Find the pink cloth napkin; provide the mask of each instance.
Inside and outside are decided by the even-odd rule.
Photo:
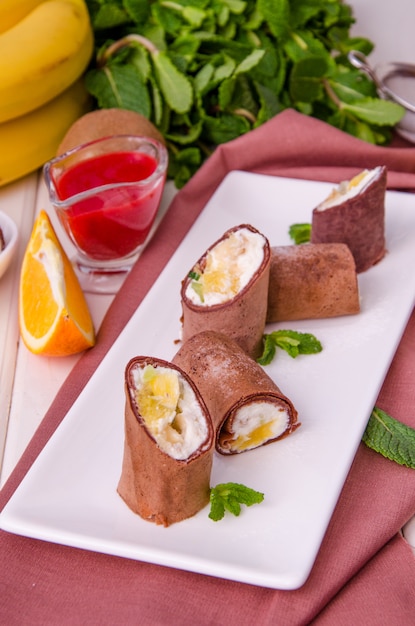
[[[310,576],[301,589],[290,591],[273,590],[77,549],[0,532],[0,624],[83,624],[208,625],[294,624],[389,626],[414,624],[415,614],[415,558],[399,531],[415,512],[415,472],[385,459],[361,444],[357,453]],[[312,118],[287,110],[256,130],[219,148],[186,186],[178,193],[154,238],[137,263],[113,303],[102,325],[96,347],[85,354],[65,382],[18,465],[0,494],[0,508],[4,506],[59,423],[135,310],[226,173],[235,169],[274,175],[338,182],[351,177],[362,169],[384,164],[388,166],[388,188],[415,192],[415,147],[401,142],[392,147],[371,146]],[[415,316],[411,317],[377,401],[377,405],[415,429]]]

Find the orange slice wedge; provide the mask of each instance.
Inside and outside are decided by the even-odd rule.
[[[94,327],[84,295],[71,263],[61,245],[46,212],[41,210],[35,224],[24,255],[21,271],[19,295],[19,323],[21,336],[26,346],[31,352],[48,356],[64,356],[77,353],[93,346],[95,342]]]

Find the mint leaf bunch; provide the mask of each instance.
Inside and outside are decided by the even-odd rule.
[[[415,469],[415,430],[393,418],[378,407],[374,407],[363,435],[362,440],[369,448],[381,454],[385,457],[399,464]]]
[[[261,365],[267,365],[271,363],[275,356],[277,347],[286,351],[292,358],[296,358],[299,354],[315,354],[321,352],[323,348],[321,343],[313,334],[300,332],[291,330],[277,330],[263,336],[263,353],[256,361]]]
[[[306,113],[372,143],[385,144],[390,140],[392,127],[403,117],[404,110],[394,103],[378,98],[375,85],[362,71],[353,67],[346,56],[352,48],[368,56],[374,45],[366,38],[351,38],[349,32],[354,20],[351,8],[340,0],[86,0],[95,36],[96,50],[95,59],[86,75],[86,86],[100,108],[120,107],[137,111],[152,121],[165,136],[170,158],[169,175],[180,189],[218,145],[238,137],[259,126],[287,107]]]
[[[212,488],[210,494],[210,507],[209,518],[214,521],[218,521],[222,519],[227,511],[236,516],[239,516],[241,511],[241,505],[251,506],[254,504],[261,503],[264,499],[264,494],[257,491],[242,484],[231,482],[219,484]]]

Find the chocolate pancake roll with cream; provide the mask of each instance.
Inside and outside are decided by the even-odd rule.
[[[270,262],[270,246],[266,237],[250,225],[243,224],[229,230],[205,252],[182,282],[181,295],[183,315],[182,340],[186,341],[195,334],[204,330],[216,330],[233,338],[249,356],[256,358],[260,354],[266,318]]]
[[[206,404],[216,430],[216,450],[224,455],[241,453],[278,440],[290,434],[300,425],[297,421],[297,412],[292,403],[281,391],[260,365],[248,356],[233,339],[215,331],[204,331],[191,337],[179,350],[172,361],[188,374],[199,390]]]
[[[214,429],[205,404],[193,382],[178,366],[156,358],[141,356],[133,359],[128,363],[125,372],[125,438],[122,471],[117,490],[130,509],[146,520],[166,526],[192,516],[209,503],[210,491],[210,477],[214,447]]]
[[[292,245],[271,247],[271,264],[268,300],[267,322],[325,318],[354,314],[360,311],[359,291],[354,258],[347,244],[336,243],[318,244],[307,243],[300,245]]]
[[[327,199],[313,210],[312,219],[311,243],[344,243],[348,245],[354,257],[358,273],[365,271],[382,259],[385,254],[385,199],[387,171],[385,166],[379,166],[371,170],[365,170],[349,181],[344,181],[329,195]]]

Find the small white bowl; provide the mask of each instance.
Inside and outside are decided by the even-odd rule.
[[[0,211],[0,225],[5,243],[5,248],[0,253],[0,278],[2,277],[9,265],[13,257],[17,247],[18,235],[18,230],[14,221],[6,214]]]

